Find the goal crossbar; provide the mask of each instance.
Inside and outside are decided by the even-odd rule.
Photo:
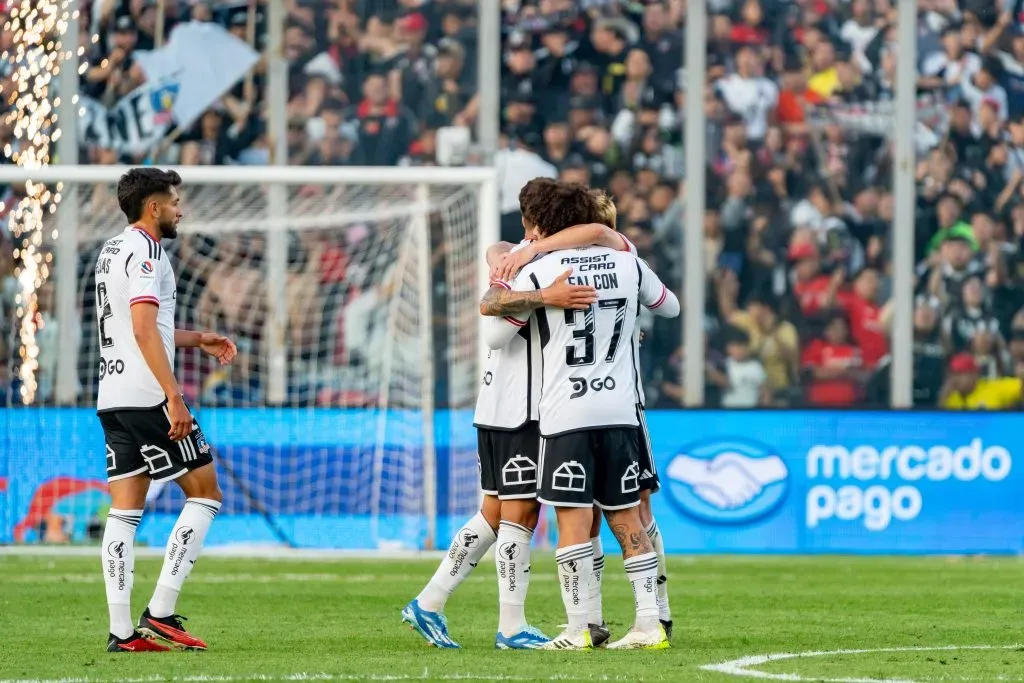
[[[215,185],[246,184],[325,185],[335,183],[349,183],[365,185],[400,185],[426,183],[432,185],[481,184],[492,183],[497,180],[496,169],[488,167],[351,167],[278,166],[268,167],[239,165],[235,166],[213,166],[165,167],[179,173],[185,182]],[[20,183],[29,180],[42,183],[77,183],[114,182],[133,167],[121,165],[95,165],[91,166],[61,165],[42,166],[33,168],[0,164],[0,183]]]

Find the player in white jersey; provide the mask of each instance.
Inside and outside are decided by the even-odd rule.
[[[499,626],[495,645],[500,649],[534,649],[547,642],[549,638],[527,624],[524,606],[529,583],[530,544],[539,514],[536,491],[539,438],[537,425],[539,394],[540,344],[535,325],[522,325],[506,347],[491,352],[481,380],[474,423],[477,427],[483,501],[480,512],[467,522],[455,537],[448,553],[424,590],[403,609],[403,618],[430,643],[439,647],[458,647],[449,635],[442,610],[453,590],[471,571],[492,544],[497,543],[495,559],[499,583]],[[516,294],[518,311],[528,311],[546,304],[563,308],[583,308],[596,299],[594,288],[567,284],[565,276],[540,292]],[[505,243],[490,248],[488,263],[495,264],[500,254],[524,248],[534,236],[535,204],[550,205],[560,184],[547,179],[536,179],[527,184],[520,196],[526,239],[514,247]],[[573,246],[622,241],[610,231],[591,225],[579,225],[563,232]],[[576,189],[569,191],[582,201],[576,213],[563,213],[561,220],[579,224],[590,220],[593,204]],[[511,294],[508,283],[493,281],[481,309],[490,299]]]
[[[569,624],[565,632],[545,647],[556,649],[583,649],[591,647],[589,589],[593,565],[593,546],[590,539],[594,503],[602,508],[623,550],[627,574],[633,587],[638,615],[633,630],[609,648],[668,648],[667,635],[658,620],[657,587],[658,562],[639,517],[639,459],[637,367],[632,339],[640,304],[668,318],[679,314],[679,303],[644,262],[634,256],[599,247],[550,253],[522,269],[513,286],[515,290],[538,290],[571,267],[576,272],[568,281],[595,286],[600,300],[586,311],[564,311],[547,307],[536,317],[544,347],[544,365],[540,409],[540,427],[543,438],[540,471],[539,500],[557,508],[560,545],[556,554]],[[491,334],[487,344],[500,347],[506,340]],[[506,336],[516,333],[514,324],[506,323]]]
[[[102,563],[110,620],[108,652],[165,651],[171,649],[154,641],[158,638],[179,649],[206,649],[206,643],[187,632],[175,610],[178,595],[201,550],[206,535],[223,499],[213,465],[212,450],[185,403],[173,374],[175,347],[199,347],[225,365],[237,355],[233,342],[220,335],[175,329],[176,279],[168,257],[160,245],[160,238],[175,238],[181,214],[177,189],[182,180],[176,172],[141,167],[123,174],[117,186],[118,203],[131,225],[103,245],[95,266],[97,318],[101,357],[97,411],[105,434],[107,474],[112,501],[102,541]],[[135,627],[131,617],[135,533],[142,516],[150,481],[174,480],[184,491],[187,500],[168,540],[163,567],[152,598]]]
[[[651,506],[651,495],[659,490],[660,484],[644,412],[645,396],[639,372],[637,379],[640,400],[637,406],[640,452],[639,462],[641,502],[639,508],[641,521],[658,557],[658,596],[659,618],[670,640],[672,635],[672,621],[667,588],[667,567],[663,540]],[[608,639],[610,634],[604,622],[602,604],[602,583],[604,564],[604,553],[600,537],[601,513],[596,509],[590,536],[594,551],[594,569],[590,584],[591,636],[596,647]],[[511,282],[521,269],[539,255],[574,247],[579,243],[567,241],[569,231],[565,231],[531,242],[528,246],[502,257],[497,273],[501,279]],[[597,213],[594,227],[605,226],[613,231],[617,228],[617,211],[613,200],[603,192],[596,192]],[[613,233],[618,236],[607,243],[601,243],[596,235],[590,238],[590,243],[621,249],[617,241],[623,242],[630,253],[637,255],[636,248],[620,233]],[[634,352],[639,359],[640,330],[638,325],[633,337]],[[496,313],[507,314],[504,309]]]

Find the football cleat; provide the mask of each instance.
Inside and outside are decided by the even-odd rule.
[[[448,633],[447,620],[443,613],[426,611],[420,607],[418,600],[414,599],[402,610],[402,621],[409,624],[413,630],[420,634],[430,645],[440,648],[456,649],[461,647],[452,640]]]
[[[205,642],[193,636],[187,632],[182,623],[185,618],[179,615],[174,615],[158,618],[151,615],[148,606],[140,618],[138,625],[138,631],[142,634],[151,638],[159,638],[169,643],[172,647],[187,650],[206,650],[207,646]]]
[[[672,620],[660,620],[660,624],[664,629],[667,637],[670,641],[672,638],[672,634],[673,624]]]
[[[119,638],[113,634],[109,634],[107,651],[112,653],[123,652],[169,652],[171,648],[146,638],[137,631],[136,631],[126,638]]]
[[[634,627],[624,637],[617,641],[610,643],[606,648],[610,650],[620,650],[638,649],[655,650],[670,649],[671,645],[665,632],[664,626],[659,625],[656,631],[649,633],[638,630]]]
[[[592,643],[594,648],[601,648],[605,646],[610,639],[611,634],[609,629],[603,621],[601,625],[589,624],[589,630]]]
[[[581,628],[573,630],[567,629],[554,639],[543,645],[538,649],[549,650],[589,650],[593,648],[590,632],[589,628]]]
[[[523,630],[511,636],[505,636],[500,632],[496,635],[495,648],[501,650],[535,649],[539,649],[551,640],[537,628],[527,625]]]

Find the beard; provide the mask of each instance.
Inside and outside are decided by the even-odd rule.
[[[171,219],[166,221],[161,221],[158,225],[161,239],[165,238],[172,239],[177,236],[177,227],[176,220]]]

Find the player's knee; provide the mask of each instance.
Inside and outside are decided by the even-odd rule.
[[[653,520],[653,515],[651,503],[651,492],[646,490],[641,492],[639,510],[639,515],[641,523],[645,529],[649,527]]]
[[[520,500],[507,500],[501,502],[501,519],[530,529],[535,529],[539,520],[540,504],[534,499],[522,499]]]
[[[590,531],[590,538],[596,538],[600,534],[601,522],[601,517],[600,510],[596,507],[594,508],[593,519]]]
[[[480,512],[486,522],[492,529],[497,530],[502,518],[502,502],[495,496],[485,494],[481,505]]]

